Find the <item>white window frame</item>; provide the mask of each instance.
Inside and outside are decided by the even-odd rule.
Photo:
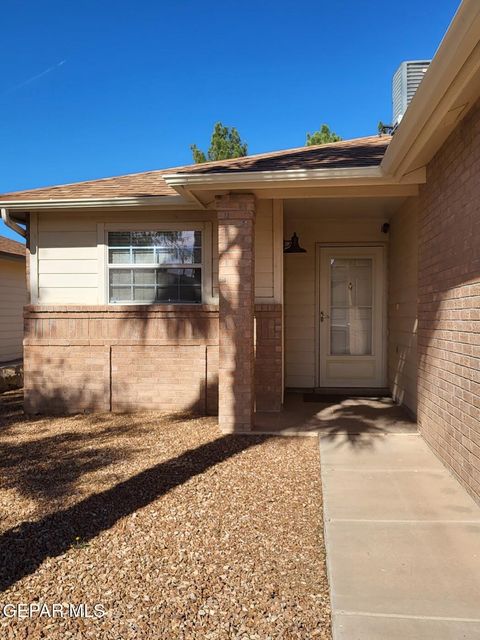
[[[114,307],[126,305],[135,306],[142,305],[149,306],[194,305],[209,304],[213,303],[212,292],[212,222],[163,222],[161,223],[121,223],[101,224],[97,225],[98,233],[98,257],[102,264],[99,268],[99,272],[103,277],[103,283],[100,281],[99,294],[103,291],[103,300],[98,302]],[[159,302],[138,301],[110,302],[109,291],[109,272],[110,268],[108,250],[108,233],[113,232],[120,232],[125,231],[202,231],[202,260],[200,264],[201,272],[201,303],[185,302]],[[138,265],[138,267],[149,268],[156,267],[152,264]],[[132,266],[125,263],[125,269]],[[184,269],[189,265],[183,265]]]

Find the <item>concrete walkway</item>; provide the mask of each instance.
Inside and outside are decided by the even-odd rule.
[[[336,433],[320,437],[320,443],[328,567],[332,600],[334,640],[478,640],[480,636],[480,509],[437,459],[418,434],[357,435]]]

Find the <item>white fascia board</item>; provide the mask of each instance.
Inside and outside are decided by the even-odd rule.
[[[270,187],[277,183],[294,183],[338,181],[357,184],[364,181],[368,183],[385,183],[385,178],[382,169],[378,166],[371,167],[337,168],[311,169],[296,169],[272,171],[244,171],[209,173],[176,173],[166,174],[162,176],[166,183],[173,188],[183,187],[188,189],[193,187],[212,188],[233,184],[258,188]]]
[[[134,197],[69,199],[41,199],[10,200],[0,201],[0,206],[12,210],[19,210],[24,211],[42,209],[97,208],[136,207],[149,208],[167,208],[200,209],[199,205],[179,195],[173,195],[171,196],[156,196]]]

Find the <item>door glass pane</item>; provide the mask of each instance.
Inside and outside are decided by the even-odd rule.
[[[372,278],[373,270],[373,260],[369,258],[331,258],[330,263],[331,302],[330,313],[330,355],[372,355],[372,330],[373,282]]]

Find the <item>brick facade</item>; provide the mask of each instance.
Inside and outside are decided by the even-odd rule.
[[[452,134],[427,167],[427,183],[421,188],[419,222],[418,422],[421,433],[440,457],[453,471],[473,496],[480,500],[480,179],[480,102],[472,110]]]
[[[255,383],[254,372],[254,309],[255,287],[255,200],[253,195],[220,195],[215,200],[218,217],[219,291],[219,424],[223,432],[251,430],[253,424]]]
[[[142,409],[165,411],[189,411],[199,414],[215,414],[217,410],[218,344],[218,308],[212,305],[193,306],[105,306],[25,307],[25,408],[29,412],[134,411]]]
[[[26,413],[50,412],[55,413],[73,413],[91,411],[103,412],[110,410],[110,347],[95,345],[71,345],[67,346],[54,343],[47,346],[26,346],[24,350],[24,379],[25,409]]]
[[[255,385],[256,411],[280,411],[283,399],[283,353],[282,344],[283,340],[282,319],[282,305],[268,304],[255,305],[256,332],[255,357]]]
[[[199,414],[216,415],[218,411],[219,325],[218,307],[214,305],[190,306],[165,307],[121,306],[28,306],[25,310],[25,408],[28,413],[72,413],[88,411],[134,411],[138,410],[189,411]],[[256,358],[257,380],[257,409],[262,410],[276,410],[280,407],[282,394],[281,373],[281,305],[264,305],[255,306],[257,334]]]

